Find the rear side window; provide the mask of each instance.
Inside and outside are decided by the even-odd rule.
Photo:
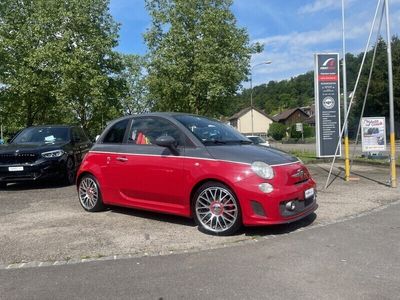
[[[89,140],[82,128],[78,127],[77,130],[78,135],[80,139],[80,141],[85,142]]]
[[[73,127],[72,130],[72,137],[73,141],[78,142],[87,142],[88,140],[88,139],[81,127]]]
[[[129,119],[125,119],[118,122],[111,127],[103,140],[103,143],[122,143],[123,141],[126,129],[129,122]]]

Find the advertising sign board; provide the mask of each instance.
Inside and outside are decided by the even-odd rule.
[[[375,117],[373,118],[362,118],[361,130],[362,132],[362,152],[373,152],[386,151],[386,138],[385,121],[385,117]]]
[[[315,54],[315,77],[314,81],[315,89],[315,107],[316,129],[316,151],[318,157],[326,157],[341,156],[341,143],[339,146],[338,152],[335,153],[339,141],[340,131],[340,95],[339,72],[339,54],[335,53],[329,53],[327,54]]]

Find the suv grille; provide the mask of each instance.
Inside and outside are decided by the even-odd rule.
[[[27,164],[35,162],[38,158],[38,155],[34,153],[19,153],[15,154],[14,153],[10,154],[0,154],[0,164]]]

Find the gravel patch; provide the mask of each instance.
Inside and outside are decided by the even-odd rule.
[[[99,259],[115,255],[126,256],[160,255],[178,252],[195,251],[232,245],[243,241],[293,232],[300,230],[304,227],[310,227],[337,221],[369,211],[400,199],[399,190],[388,187],[386,183],[389,178],[389,169],[377,166],[357,165],[353,167],[352,176],[359,177],[357,181],[346,182],[342,179],[343,171],[334,167],[333,181],[327,190],[323,190],[330,165],[326,164],[308,165],[311,173],[318,183],[318,199],[319,207],[315,214],[306,219],[293,224],[256,228],[245,228],[235,236],[227,237],[215,237],[199,232],[193,221],[185,218],[121,208],[113,208],[105,212],[95,213],[86,213],[79,204],[74,186],[66,186],[22,184],[10,186],[0,192],[0,265],[19,264],[28,265],[32,262],[58,262],[62,263],[85,260]]]

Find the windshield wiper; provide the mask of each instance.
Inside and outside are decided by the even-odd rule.
[[[205,143],[203,144],[219,144],[223,145],[221,144],[226,144],[226,141],[218,140],[207,140],[203,142]]]
[[[226,141],[226,143],[233,144],[239,144],[243,145],[252,144],[252,142],[251,141],[241,140],[230,140]]]

